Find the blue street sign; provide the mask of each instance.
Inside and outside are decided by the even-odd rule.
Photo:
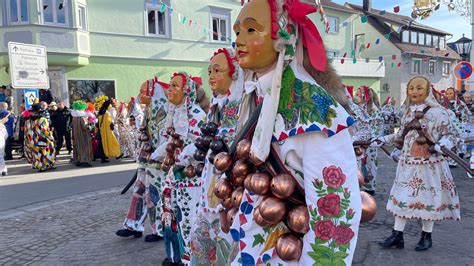
[[[36,89],[27,89],[23,91],[25,92],[24,93],[25,107],[27,109],[31,108],[31,107],[34,103],[35,99],[39,98],[38,97],[38,90]]]

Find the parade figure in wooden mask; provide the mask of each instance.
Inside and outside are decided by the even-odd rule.
[[[181,213],[182,217],[178,222],[178,228],[176,233],[183,238],[184,244],[184,250],[173,250],[174,254],[179,251],[181,260],[179,261],[173,255],[173,262],[177,263],[181,261],[190,262],[190,238],[192,222],[196,215],[201,189],[201,177],[196,174],[196,169],[201,162],[195,156],[196,148],[193,143],[199,136],[201,132],[200,128],[204,122],[206,115],[204,109],[208,108],[208,101],[199,83],[202,82],[200,78],[192,77],[186,73],[182,72],[178,72],[173,75],[170,81],[167,94],[170,105],[168,114],[166,118],[166,131],[169,138],[162,156],[164,157],[161,169],[168,172],[162,183],[162,190],[170,190],[171,196],[171,201],[170,206],[177,213]],[[173,236],[164,234],[165,241],[169,240],[168,238]]]
[[[215,155],[224,150],[232,144],[235,137],[237,125],[239,117],[239,109],[242,99],[244,86],[243,85],[244,80],[243,73],[231,49],[222,48],[217,51],[211,59],[208,70],[209,76],[209,84],[213,92],[213,96],[207,118],[207,124],[211,123],[215,125],[216,131],[213,137],[213,141],[208,145],[211,147],[204,147],[203,141],[208,137],[203,134],[197,141],[195,145],[202,149],[209,149],[202,173],[202,193],[200,199],[198,212],[193,223],[193,230],[191,240],[191,248],[192,254],[191,265],[229,265],[230,243],[232,243],[232,239],[228,232],[224,232],[214,229],[211,233],[207,230],[203,230],[203,225],[212,223],[214,228],[220,228],[222,223],[226,222],[221,221],[219,212],[222,207],[213,192],[214,186],[222,173],[216,170],[213,164],[212,159]],[[216,239],[216,243],[210,245],[206,242],[210,235],[211,239]]]
[[[266,194],[265,189],[259,189],[259,194],[251,193],[246,189],[229,233],[238,244],[238,255],[233,262],[248,265],[262,264],[309,265],[324,261],[328,263],[350,265],[355,248],[361,212],[361,201],[357,178],[357,165],[350,135],[347,129],[354,121],[345,110],[347,99],[340,79],[327,61],[324,46],[316,26],[305,16],[316,11],[315,7],[297,0],[254,0],[244,6],[234,25],[239,63],[243,69],[254,71],[253,79],[245,84],[246,95],[242,104],[240,122],[246,123],[253,105],[262,103],[261,112],[251,139],[251,162],[265,161],[273,148],[272,156],[278,157],[300,192],[304,194],[302,203],[289,207],[289,218],[306,230],[297,230],[305,235],[300,239],[301,234],[294,234],[296,228],[275,219],[270,223],[266,218],[284,217],[286,208],[274,210],[273,206],[281,206],[280,200]],[[261,175],[250,179],[249,188],[256,184],[254,180],[264,180]],[[323,249],[329,253],[322,254]],[[336,253],[345,255],[338,257]]]
[[[428,249],[432,246],[431,235],[434,222],[446,219],[460,220],[460,210],[458,194],[447,162],[441,151],[441,147],[452,148],[457,141],[456,131],[447,111],[436,101],[431,92],[429,80],[423,77],[415,77],[408,82],[407,89],[407,108],[402,118],[400,131],[394,134],[379,138],[376,143],[396,144],[401,147],[401,153],[395,178],[387,204],[387,210],[395,216],[394,228],[390,237],[378,244],[384,247],[404,248],[403,230],[408,219],[422,220],[422,231],[421,238],[415,248],[416,252]]]

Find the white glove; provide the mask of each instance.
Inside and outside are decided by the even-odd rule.
[[[437,151],[438,153],[442,153],[441,146],[440,144],[435,144],[434,148],[436,152]]]
[[[383,137],[378,137],[380,138],[376,138],[373,140],[372,141],[370,146],[373,147],[379,147],[383,146],[385,142],[385,138]]]
[[[194,154],[197,149],[193,142],[184,148],[178,156],[178,162],[177,160],[176,164],[182,166],[187,166],[191,164],[191,159],[193,158]]]
[[[166,141],[162,143],[161,144],[150,156],[150,158],[154,161],[160,161],[160,162],[164,160],[166,152],[166,147],[167,143]]]

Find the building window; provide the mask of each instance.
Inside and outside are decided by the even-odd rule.
[[[167,7],[162,13],[161,10],[161,4],[146,3],[147,21],[147,32],[149,36],[170,37],[170,33],[171,29],[169,16]]]
[[[432,37],[432,35],[430,34],[426,34],[426,45],[429,46],[433,46]]]
[[[446,48],[446,37],[440,37],[439,42],[439,48],[444,49]]]
[[[418,44],[421,45],[425,45],[425,34],[423,33],[419,33],[418,36]]]
[[[429,63],[428,67],[429,75],[435,75],[435,73],[436,61],[432,60],[430,60]]]
[[[87,19],[87,10],[85,6],[79,5],[78,10],[78,28],[84,30],[88,30]]]
[[[328,16],[329,28],[329,33],[333,33],[334,34],[339,33],[339,19],[338,17]]]
[[[223,42],[228,43],[231,41],[230,16],[230,11],[213,9],[211,7],[211,17],[212,21],[211,22],[212,28],[211,37],[211,41],[216,42]]]
[[[402,34],[402,42],[407,43],[409,43],[410,33],[409,31],[403,31]]]
[[[439,47],[439,36],[433,35],[433,46],[435,47]]]
[[[68,24],[68,11],[69,1],[65,0],[42,0],[42,13],[43,23],[46,24],[57,25],[64,26]]]
[[[420,61],[422,60],[418,59],[412,59],[412,74],[420,74],[421,72],[421,66]]]
[[[365,48],[365,34],[357,34],[355,37],[355,45],[354,50],[359,53],[363,51]]]
[[[338,57],[339,55],[339,51],[333,50],[326,50],[327,56],[331,61]]]
[[[443,62],[443,69],[442,71],[443,75],[448,76],[450,75],[451,71],[451,63],[449,62]]]
[[[410,42],[413,44],[417,44],[417,32],[413,31],[411,31]]]
[[[28,0],[7,0],[7,16],[9,24],[21,24],[28,23],[29,21],[28,10]]]

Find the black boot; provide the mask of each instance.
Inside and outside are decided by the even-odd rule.
[[[160,236],[156,234],[150,234],[145,236],[145,242],[156,242],[164,239]]]
[[[415,248],[415,251],[424,251],[432,247],[432,244],[431,233],[429,233],[422,231],[421,237],[418,243]]]
[[[138,238],[142,237],[142,232],[134,231],[127,229],[121,229],[116,232],[117,237],[118,236],[122,237],[126,237],[135,236],[133,237]]]
[[[395,247],[400,249],[404,248],[404,245],[403,232],[399,231],[393,230],[391,236],[390,236],[382,242],[377,243],[384,248]]]

